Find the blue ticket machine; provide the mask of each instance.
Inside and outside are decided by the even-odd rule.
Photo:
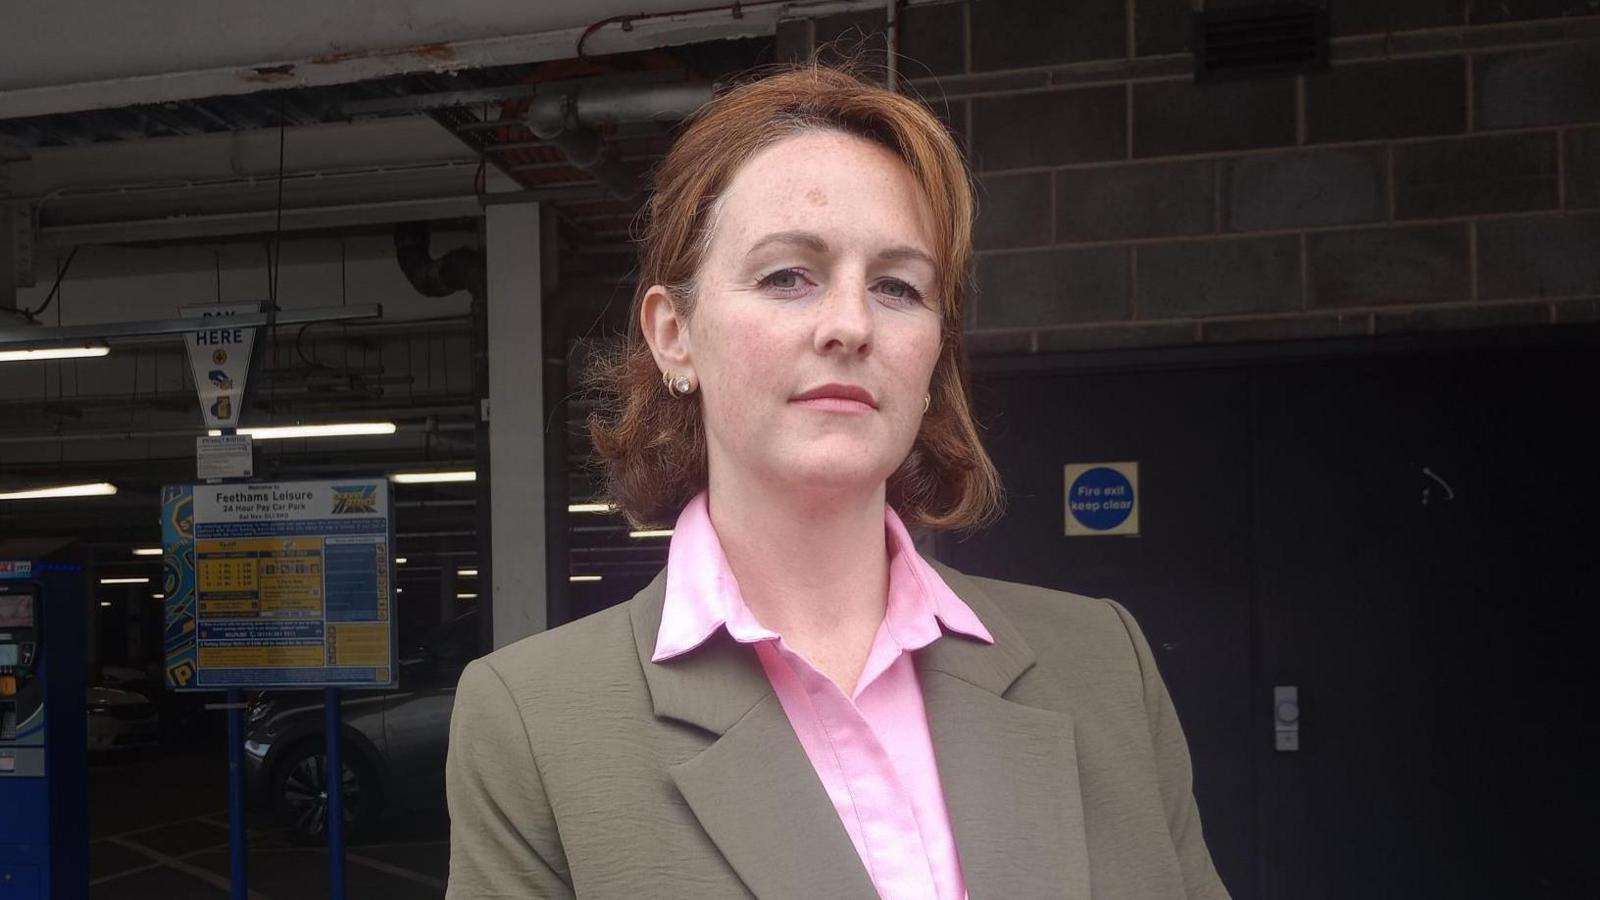
[[[80,900],[87,896],[86,716],[82,571],[76,566],[39,562],[0,560],[0,900]]]

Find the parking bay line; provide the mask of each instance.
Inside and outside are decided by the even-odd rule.
[[[442,890],[447,888],[446,881],[374,858],[351,852],[347,849],[345,855],[347,861],[357,863],[372,869]],[[321,848],[320,852],[325,856],[327,851]]]
[[[179,819],[99,837],[92,837],[90,841],[109,840],[128,837],[175,826],[195,821],[199,821],[213,825],[220,825],[210,819],[218,813],[207,813],[187,818]]]
[[[442,890],[447,887],[446,881],[432,876],[399,866],[368,856],[351,852],[346,849],[346,860],[369,868]],[[291,847],[252,848],[252,854],[296,853],[315,853],[326,858],[327,852],[325,847]],[[421,842],[404,845],[362,845],[379,847],[386,846],[421,846]]]
[[[231,891],[231,880],[217,875],[207,870],[191,864],[179,858],[170,856],[130,840],[118,837],[104,839],[140,854],[160,864],[200,879],[224,891]],[[254,889],[248,891],[248,896],[254,900],[271,900]]]

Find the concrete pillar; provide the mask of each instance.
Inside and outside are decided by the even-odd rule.
[[[492,614],[494,649],[547,628],[546,584],[545,489],[540,208],[537,203],[490,204],[486,209],[487,305],[489,386],[490,516],[492,528],[490,582],[480,586],[479,603]]]
[[[15,326],[14,314],[18,311],[17,287],[32,284],[32,264],[31,253],[26,251],[31,245],[30,221],[27,207],[21,204],[0,200],[0,326]],[[0,165],[0,198],[9,190],[5,165]]]

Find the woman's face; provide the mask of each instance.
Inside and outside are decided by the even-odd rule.
[[[757,484],[850,492],[877,489],[898,468],[915,440],[940,347],[941,317],[929,209],[911,172],[891,151],[869,141],[829,130],[790,137],[756,154],[738,172],[722,196],[690,319],[681,322],[657,287],[646,300],[642,320],[662,369],[692,376],[701,391],[713,483]]]

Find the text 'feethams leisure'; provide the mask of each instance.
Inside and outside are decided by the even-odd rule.
[[[312,491],[263,491],[257,492],[241,491],[229,494],[218,494],[215,499],[219,503],[229,504],[246,503],[261,503],[279,501],[309,501],[313,496]]]

